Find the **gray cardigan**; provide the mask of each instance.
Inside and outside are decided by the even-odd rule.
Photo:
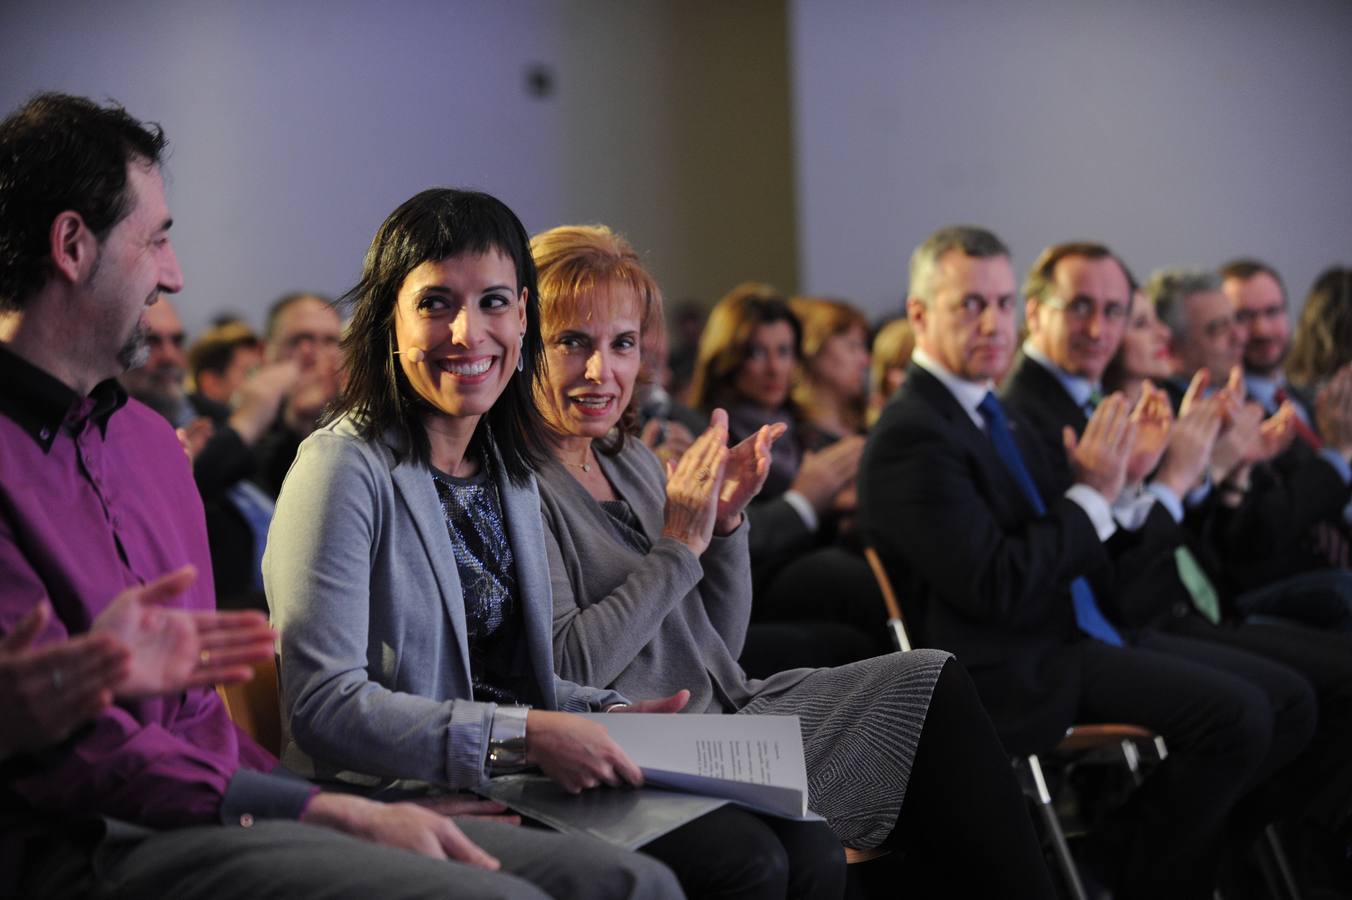
[[[597,454],[600,467],[619,496],[628,502],[653,546],[646,556],[618,537],[609,515],[563,467],[551,462],[538,473],[554,599],[554,642],[556,665],[563,677],[610,686],[631,696],[664,696],[684,687],[693,691],[686,712],[705,713],[734,712],[759,694],[782,691],[799,683],[812,669],[783,671],[764,681],[750,680],[736,662],[745,638],[751,604],[751,576],[748,552],[748,522],[726,538],[715,538],[699,559],[681,542],[663,537],[665,481],[660,461],[639,442],[631,439],[616,457]]]
[[[262,567],[273,624],[279,631],[284,742],[283,761],[297,773],[323,780],[337,779],[375,789],[405,778],[459,789],[482,782],[494,704],[472,701],[464,608],[453,550],[429,469],[407,461],[396,466],[389,442],[362,440],[348,420],[317,430],[302,444],[279,496]],[[505,526],[513,549],[529,659],[547,708],[582,711],[624,701],[623,696],[567,682],[554,676],[550,632],[550,587],[536,486],[514,487],[497,466]]]

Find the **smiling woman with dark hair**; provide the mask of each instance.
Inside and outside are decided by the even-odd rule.
[[[530,389],[542,356],[535,267],[521,223],[503,203],[485,194],[437,188],[409,199],[382,224],[368,252],[361,281],[347,298],[355,310],[343,346],[350,378],[329,421],[304,442],[279,498],[264,569],[269,599],[280,635],[286,761],[298,771],[385,797],[472,788],[489,776],[535,766],[569,792],[642,782],[642,774],[600,724],[572,713],[591,711],[673,712],[685,705],[687,692],[632,704],[615,691],[585,687],[554,675],[549,570],[533,469],[546,458],[545,430]],[[789,866],[781,847],[752,839],[720,840],[705,826],[721,809],[653,840],[636,856],[587,839],[472,820],[461,826],[511,868],[556,896],[679,894],[741,900],[780,900]],[[453,795],[433,802],[452,811],[476,804]]]
[[[556,678],[548,638],[549,592],[532,466],[540,449],[540,421],[530,401],[529,382],[540,352],[534,270],[522,225],[503,203],[485,194],[437,188],[418,194],[393,212],[374,236],[359,284],[348,296],[355,315],[344,345],[350,379],[329,420],[303,443],[280,494],[264,563],[266,589],[279,639],[285,758],[295,771],[377,797],[432,795],[478,785],[489,773],[534,764],[569,791],[642,780],[638,769],[597,724],[568,713],[625,703],[623,696]],[[464,818],[459,826],[509,871],[556,896],[678,896],[672,873],[656,863],[592,840]],[[481,802],[445,795],[428,803],[448,814],[483,811]],[[470,845],[444,848],[450,856],[482,866],[485,857]]]

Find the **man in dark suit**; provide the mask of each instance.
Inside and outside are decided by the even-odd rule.
[[[1316,421],[1316,431],[1326,429],[1340,436],[1326,443],[1316,436],[1296,437],[1299,410],[1290,399],[1269,423],[1287,421],[1292,441],[1263,451],[1257,460],[1238,466],[1217,481],[1214,488],[1232,508],[1224,529],[1217,534],[1224,571],[1242,609],[1281,613],[1293,597],[1301,600],[1292,613],[1303,617],[1313,609],[1328,607],[1344,615],[1347,591],[1344,554],[1348,536],[1343,513],[1352,497],[1352,447],[1343,438],[1342,421],[1352,413],[1344,404],[1326,404],[1322,414],[1333,419],[1326,425]],[[1166,270],[1153,274],[1147,289],[1170,333],[1185,379],[1199,368],[1207,367],[1213,386],[1224,383],[1249,343],[1229,298],[1221,290],[1221,281],[1210,273]],[[1298,587],[1293,591],[1271,587],[1279,582]],[[1327,597],[1327,602],[1311,603],[1309,596]],[[1261,590],[1258,603],[1250,603],[1252,596]],[[1288,581],[1295,576],[1309,576],[1298,582]]]
[[[1215,582],[1214,556],[1200,536],[1183,527],[1183,500],[1207,467],[1212,444],[1190,441],[1186,423],[1173,428],[1170,441],[1155,480],[1146,486],[1128,485],[1149,508],[1143,515],[1119,501],[1118,516],[1144,520],[1142,530],[1150,532],[1149,551],[1138,552],[1129,566],[1119,566],[1117,605],[1109,614],[1118,625],[1131,628],[1133,645],[1194,660],[1261,687],[1277,714],[1273,748],[1284,759],[1304,746],[1303,752],[1266,789],[1267,802],[1250,811],[1250,828],[1283,813],[1312,818],[1325,835],[1336,832],[1352,798],[1352,643],[1344,636],[1302,628],[1245,624]],[[1104,369],[1122,339],[1122,323],[1131,307],[1131,275],[1104,245],[1068,242],[1047,248],[1033,265],[1024,284],[1029,335],[1021,358],[1005,384],[1002,399],[1034,425],[1045,441],[1059,441],[1065,428],[1081,434],[1089,419],[1075,399],[1097,391]],[[1185,416],[1208,415],[1197,398]],[[1193,515],[1198,532],[1207,530],[1204,515]]]
[[[954,651],[970,672],[1006,745],[1015,754],[1052,749],[1072,722],[1129,721],[1152,729],[1166,737],[1172,753],[1101,836],[1117,868],[1104,873],[1124,897],[1208,896],[1225,817],[1268,765],[1274,714],[1261,691],[1199,664],[1126,646],[1097,605],[1114,590],[1110,544],[1121,537],[1110,508],[1122,488],[1134,434],[1126,402],[1119,395],[1100,404],[1081,438],[1066,440],[1075,484],[1056,484],[1042,446],[1016,415],[1005,415],[992,392],[994,378],[1006,372],[1013,349],[1017,292],[1007,249],[994,235],[976,228],[948,228],[931,235],[913,254],[907,314],[916,333],[917,349],[908,378],[870,435],[860,478],[860,527],[890,568],[920,641]]]
[[[1315,420],[1312,399],[1287,382],[1282,368],[1291,344],[1291,323],[1284,284],[1274,268],[1256,259],[1243,258],[1230,261],[1220,268],[1221,288],[1234,307],[1238,342],[1241,346],[1246,388],[1249,397],[1260,404],[1269,415],[1275,414],[1283,402],[1290,399],[1306,428],[1315,429]]]

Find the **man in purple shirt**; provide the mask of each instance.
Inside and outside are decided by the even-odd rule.
[[[145,308],[182,287],[159,166],[164,137],[121,110],[66,95],[37,96],[0,125],[0,635],[42,646],[89,632],[117,595],[174,572],[172,609],[208,615],[214,606],[202,508],[187,460],[169,424],[128,397],[113,378],[145,360]],[[539,897],[547,894],[627,897],[679,895],[671,874],[654,861],[585,841],[478,820],[456,824],[441,812],[462,809],[452,800],[437,809],[322,792],[277,768],[276,760],[235,727],[209,684],[150,696],[128,696],[111,683],[115,703],[104,705],[63,741],[41,748],[10,739],[0,792],[0,894],[100,896],[115,889],[127,896],[253,897],[264,890],[333,896]],[[52,704],[89,699],[64,697],[65,679],[51,670]],[[55,615],[38,614],[41,634],[26,635],[45,597]],[[221,645],[203,639],[202,664]],[[187,564],[204,575],[195,581],[179,572]]]

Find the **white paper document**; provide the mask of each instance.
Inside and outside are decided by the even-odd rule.
[[[606,728],[612,737],[640,768],[648,785],[727,799],[751,808],[793,818],[815,817],[807,811],[808,790],[799,719],[793,716],[641,714],[585,714]]]

